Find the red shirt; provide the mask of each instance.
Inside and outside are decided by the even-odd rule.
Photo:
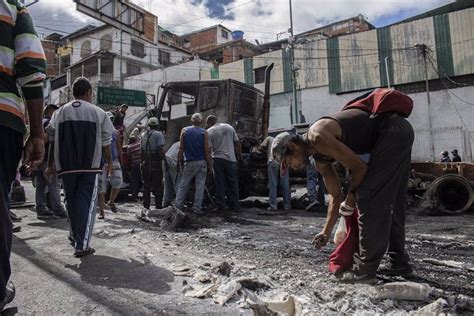
[[[136,166],[141,164],[141,142],[139,141],[135,141],[134,143],[130,143],[128,146],[128,152],[132,166]]]

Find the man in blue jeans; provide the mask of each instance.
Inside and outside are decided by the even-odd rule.
[[[227,205],[231,211],[239,208],[239,183],[237,158],[241,157],[241,148],[240,143],[234,128],[230,125],[225,123],[218,123],[215,115],[209,115],[206,121],[211,145],[214,170],[214,175],[216,198],[216,210],[223,210]]]
[[[25,7],[17,0],[0,0],[1,15],[0,24],[2,31],[0,47],[0,115],[0,312],[14,299],[15,291],[13,284],[9,281],[11,273],[10,262],[12,239],[12,224],[9,211],[10,205],[9,196],[19,162],[23,153],[23,163],[31,174],[43,161],[44,147],[44,133],[42,125],[42,115],[44,102],[43,95],[43,82],[45,78],[46,60],[40,41],[37,35],[30,15]],[[29,121],[29,137],[25,144],[23,139],[26,131],[25,124],[25,102]]]
[[[277,200],[278,186],[279,183],[283,196],[283,202],[284,210],[287,211],[291,210],[291,196],[289,178],[289,174],[281,175],[280,172],[280,164],[283,153],[284,147],[291,137],[291,133],[284,132],[277,135],[273,140],[271,146],[271,155],[269,155],[268,167],[269,195],[269,206],[268,210],[272,211],[276,211],[278,208]]]
[[[184,160],[184,166],[181,179],[176,198],[174,207],[178,210],[182,211],[187,194],[192,180],[195,179],[195,194],[193,208],[194,213],[202,214],[201,209],[204,195],[206,178],[207,173],[213,175],[213,168],[209,146],[209,137],[208,133],[204,128],[200,127],[203,120],[201,113],[194,113],[191,118],[192,126],[183,128],[180,138],[180,145],[178,155],[178,167]]]

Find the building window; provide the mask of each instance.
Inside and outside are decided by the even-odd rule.
[[[103,51],[110,51],[112,48],[112,35],[108,34],[106,34],[102,36],[100,40],[100,50]]]
[[[171,64],[170,57],[170,53],[162,50],[159,50],[159,63],[164,66],[167,66]]]
[[[141,67],[138,66],[132,63],[127,63],[127,76],[131,76],[138,75],[142,73],[141,71]]]
[[[131,42],[131,51],[132,55],[142,58],[146,56],[145,52],[144,51],[144,44],[135,40],[132,39]]]
[[[265,71],[266,67],[262,67],[254,69],[255,79],[255,84],[264,83],[265,79]]]
[[[226,39],[228,39],[228,32],[224,30],[221,30],[221,36]]]
[[[91,55],[92,51],[91,47],[91,43],[88,39],[81,44],[81,50],[80,54],[81,58],[85,58]]]

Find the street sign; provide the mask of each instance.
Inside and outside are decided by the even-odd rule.
[[[139,37],[153,44],[157,44],[158,38],[157,30],[158,24],[156,15],[153,14],[145,10],[139,6],[130,2],[122,0],[72,0],[76,3],[76,7],[78,11],[107,24],[111,25],[118,29],[122,30],[137,37]]]
[[[145,107],[146,105],[146,95],[145,91],[124,89],[105,87],[97,87],[97,105],[106,105],[117,106],[122,104],[126,104],[130,106]]]

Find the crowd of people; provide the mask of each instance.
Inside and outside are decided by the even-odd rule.
[[[451,151],[452,157],[452,159],[450,156],[448,151],[444,151],[440,153],[440,162],[462,162],[462,160],[458,153],[458,151],[459,150],[455,149]]]

